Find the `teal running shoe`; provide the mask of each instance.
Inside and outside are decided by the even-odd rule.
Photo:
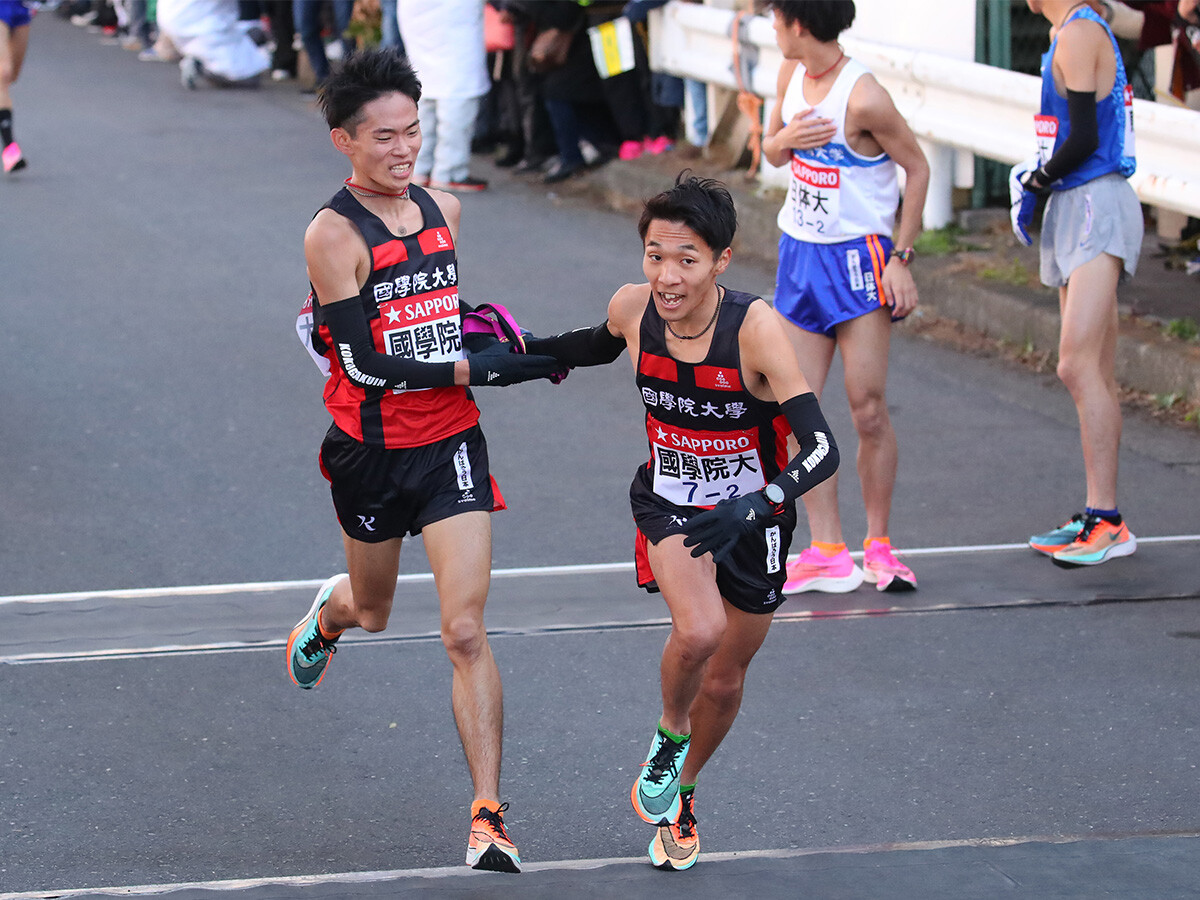
[[[650,824],[661,825],[670,823],[678,817],[681,805],[679,795],[680,775],[690,742],[690,735],[683,737],[681,741],[677,741],[659,725],[648,756],[631,791],[631,799],[635,810],[641,819]]]
[[[322,584],[308,613],[292,630],[287,643],[288,669],[290,678],[299,688],[308,689],[316,687],[323,678],[329,659],[336,651],[336,638],[326,638],[321,632],[318,625],[318,614],[329,598],[335,585],[347,575],[340,574],[332,577]]]
[[[1085,517],[1082,513],[1077,513],[1069,520],[1057,528],[1043,534],[1031,536],[1028,542],[1029,546],[1036,551],[1046,555],[1050,555],[1069,546],[1083,530]]]

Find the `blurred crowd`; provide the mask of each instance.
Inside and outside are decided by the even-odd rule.
[[[57,14],[148,61],[177,63],[185,88],[257,86],[263,79],[295,83],[300,91],[314,96],[332,67],[359,46],[395,46],[408,55],[423,82],[422,117],[429,159],[418,166],[418,180],[442,189],[476,192],[488,186],[469,172],[470,153],[493,153],[496,164],[553,184],[610,161],[664,153],[680,144],[687,155],[698,155],[708,140],[706,85],[650,70],[648,14],[667,0],[253,0],[62,0],[45,4]]]

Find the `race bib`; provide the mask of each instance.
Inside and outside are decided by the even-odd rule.
[[[305,300],[297,317],[296,324],[297,335],[311,357],[326,378],[330,377],[332,369],[329,359],[317,352],[312,341],[312,331],[314,322],[313,313],[314,294],[310,291]]]
[[[378,304],[382,344],[387,354],[426,363],[453,362],[464,359],[460,324],[458,291],[456,286],[444,290],[410,295],[401,299],[393,299]],[[405,389],[393,389],[394,393],[400,393]]]
[[[840,170],[835,166],[823,165],[793,154],[791,165],[792,178],[789,185],[789,193],[797,227],[813,236],[831,236],[839,233],[840,213]]]
[[[1038,159],[1039,165],[1045,165],[1052,157],[1058,134],[1059,124],[1057,117],[1039,114],[1034,116]]]
[[[765,487],[760,456],[753,431],[709,432],[675,428],[648,417],[650,443],[654,475],[653,486],[655,493],[672,503],[683,506],[712,506],[722,500],[735,498]]]

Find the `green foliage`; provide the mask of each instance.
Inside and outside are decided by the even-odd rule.
[[[958,226],[952,224],[942,228],[923,231],[914,244],[914,248],[920,256],[940,256],[945,255],[967,249],[971,247],[960,239],[965,232]]]
[[[1021,286],[1029,284],[1031,276],[1029,269],[1018,259],[1014,259],[1006,264],[986,267],[980,271],[980,278]]]
[[[1164,334],[1171,337],[1187,341],[1196,341],[1200,335],[1200,326],[1190,316],[1171,320],[1164,329]]]

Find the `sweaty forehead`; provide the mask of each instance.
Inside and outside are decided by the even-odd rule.
[[[673,250],[684,250],[692,252],[710,251],[707,243],[693,230],[682,222],[675,222],[659,219],[652,219],[647,229],[645,239],[645,245],[668,251]]]
[[[365,104],[361,110],[362,117],[361,122],[370,129],[385,128],[399,130],[405,130],[417,120],[418,114],[417,105],[406,95],[396,91],[379,97]]]

